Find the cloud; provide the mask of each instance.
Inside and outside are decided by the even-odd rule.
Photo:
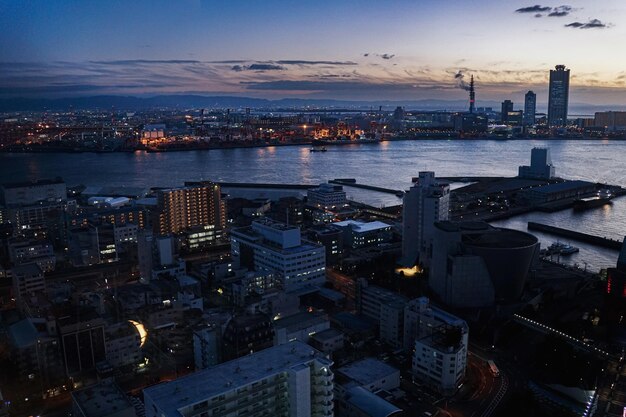
[[[381,55],[379,55],[382,59],[388,60],[392,59],[395,55],[396,54],[389,54],[385,53]]]
[[[567,5],[563,5],[561,6],[556,7],[547,15],[550,17],[563,17],[569,15],[573,10],[572,6]]]
[[[514,11],[517,13],[541,13],[548,12],[552,10],[552,7],[547,6],[535,5],[531,6],[520,8]]]
[[[256,63],[249,65],[245,66],[239,65],[235,65],[230,69],[237,72],[245,71],[249,70],[250,71],[264,71],[281,70],[285,70],[284,66],[273,64],[266,64]]]
[[[538,13],[533,16],[536,18],[540,18],[544,16],[540,13]]]
[[[201,61],[193,60],[153,60],[137,59],[135,60],[122,60],[100,61],[88,61],[91,63],[105,65],[126,65],[149,64],[186,64],[195,63],[193,64],[201,63]]]
[[[329,65],[346,66],[357,65],[357,62],[347,61],[320,61],[298,60],[279,60],[275,63],[282,65]]]
[[[608,28],[612,25],[608,23],[604,23],[598,19],[592,19],[585,23],[576,21],[568,24],[564,25],[566,27],[580,29],[603,29]]]
[[[364,57],[368,57],[369,55],[369,53],[364,53],[363,55]]]

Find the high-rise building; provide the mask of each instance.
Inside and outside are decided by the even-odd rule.
[[[535,124],[536,110],[536,95],[533,91],[529,91],[525,94],[524,117],[524,125],[531,125]]]
[[[568,110],[569,88],[569,82],[570,70],[566,69],[564,65],[557,65],[554,70],[550,70],[549,92],[548,103],[548,126],[565,126],[567,122]]]
[[[210,415],[214,417],[244,415],[253,416],[268,416],[329,417],[333,415],[333,373],[330,368],[333,363],[322,354],[299,340],[282,345],[276,346],[212,367],[199,371],[178,379],[147,388],[143,392],[147,417],[176,416],[197,416]]]
[[[432,250],[432,237],[435,222],[448,219],[450,188],[448,184],[436,180],[434,172],[426,171],[419,173],[419,177],[413,179],[413,186],[406,192],[403,202],[403,218],[402,263],[408,266],[413,266],[418,262],[424,265],[428,265]]]
[[[508,118],[509,112],[513,112],[513,102],[510,100],[504,100],[501,105],[501,121],[504,125],[508,123]]]
[[[220,185],[207,181],[196,183],[189,183],[184,187],[161,190],[157,191],[158,217],[154,224],[154,231],[160,235],[183,232],[195,226],[214,225],[221,229],[225,228],[226,219],[225,208],[221,198]]]

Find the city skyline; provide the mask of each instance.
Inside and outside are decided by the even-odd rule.
[[[458,100],[466,97],[455,78],[456,73],[476,76],[478,107],[482,101],[510,99],[520,105],[527,90],[536,91],[538,105],[547,101],[549,70],[560,63],[572,69],[570,101],[601,105],[625,105],[626,59],[613,52],[614,41],[626,35],[626,8],[617,1],[604,1],[591,4],[577,0],[566,5],[546,3],[537,5],[521,2],[445,2],[426,1],[419,4],[401,1],[389,8],[373,2],[294,4],[278,1],[260,4],[192,1],[173,4],[136,2],[131,5],[119,2],[86,4],[70,2],[41,3],[0,2],[0,22],[6,29],[0,44],[0,71],[3,75],[0,97],[64,97],[109,94],[138,96],[185,93],[255,97],[273,99],[296,97],[316,99],[367,100],[416,100],[431,99]]]

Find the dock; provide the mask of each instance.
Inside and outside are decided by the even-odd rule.
[[[221,187],[236,188],[248,188],[271,189],[287,189],[294,190],[292,189],[306,190],[319,187],[319,184],[286,184],[264,183],[244,183],[222,182],[217,182]]]
[[[557,227],[535,222],[528,222],[528,230],[535,230],[578,241],[591,244],[608,249],[620,250],[622,246],[622,242],[617,240],[588,234]]]
[[[404,190],[395,190],[382,187],[375,186],[357,183],[351,179],[334,179],[327,181],[330,183],[340,185],[369,190],[380,192],[382,193],[393,194],[399,197],[404,195]]]

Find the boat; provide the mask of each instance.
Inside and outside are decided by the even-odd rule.
[[[610,190],[603,189],[598,192],[595,196],[584,198],[580,198],[574,201],[573,206],[573,211],[583,211],[591,208],[603,206],[607,204],[612,204],[611,199],[613,197]]]
[[[571,245],[559,242],[555,242],[547,248],[546,254],[551,255],[555,254],[566,255],[570,255],[579,252],[579,248]]]
[[[325,146],[314,146],[310,148],[310,152],[326,152],[327,150]]]

